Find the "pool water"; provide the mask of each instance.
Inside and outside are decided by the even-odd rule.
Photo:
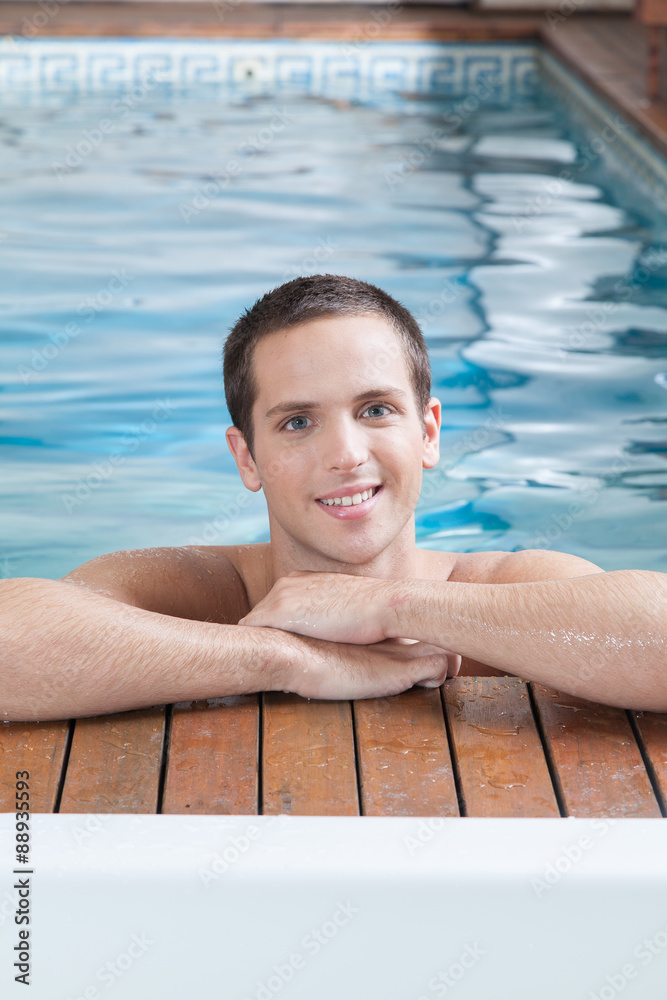
[[[348,274],[379,285],[416,313],[428,341],[433,367],[433,392],[444,404],[440,467],[427,472],[417,515],[418,546],[453,551],[548,548],[576,553],[609,570],[631,567],[667,571],[667,246],[664,219],[640,193],[622,186],[602,158],[591,154],[586,131],[543,87],[508,106],[489,97],[454,117],[466,94],[443,96],[388,92],[365,102],[300,94],[299,89],[228,94],[204,85],[183,92],[156,87],[139,99],[118,92],[3,108],[0,125],[1,384],[0,575],[58,577],[99,553],[138,547],[268,540],[268,522],[263,496],[244,490],[223,434],[230,421],[224,403],[219,353],[227,330],[256,298],[292,276],[316,273]]]

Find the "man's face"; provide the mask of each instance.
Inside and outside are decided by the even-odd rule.
[[[409,379],[402,341],[387,322],[376,316],[328,316],[266,337],[254,349],[254,371],[258,394],[253,408],[254,462],[239,431],[229,428],[227,438],[245,484],[250,490],[264,489],[269,512],[272,544],[277,542],[290,557],[313,563],[313,555],[348,564],[366,563],[393,544],[414,547],[414,511],[421,491],[422,467],[431,468],[438,460],[440,402],[432,397],[425,416],[425,437]],[[343,499],[363,492],[366,487],[380,487],[373,496],[358,505]],[[324,505],[320,499],[335,496],[345,502]]]

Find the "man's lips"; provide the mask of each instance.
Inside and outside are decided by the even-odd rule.
[[[340,520],[353,520],[363,517],[373,509],[379,500],[383,489],[380,484],[372,497],[358,504],[346,506],[340,505],[329,505],[321,503],[318,498],[315,502],[318,507],[327,514]]]

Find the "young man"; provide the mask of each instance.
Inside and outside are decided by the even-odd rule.
[[[345,277],[319,275],[290,281],[264,296],[236,323],[224,346],[225,393],[232,422],[226,437],[246,488],[266,494],[271,543],[139,550],[99,556],[57,581],[22,578],[0,582],[0,710],[5,719],[52,719],[107,713],[171,702],[269,690],[290,691],[309,698],[365,698],[396,694],[415,685],[435,687],[454,674],[516,674],[585,698],[624,707],[667,712],[667,574],[632,570],[608,572],[577,556],[547,551],[448,553],[416,548],[414,515],[424,469],[437,465],[441,403],[430,395],[430,368],[423,338],[412,315],[380,288]]]

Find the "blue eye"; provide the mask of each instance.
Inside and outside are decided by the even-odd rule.
[[[288,429],[296,432],[307,428],[306,424],[295,428],[290,426],[296,421],[307,421],[311,418],[308,418],[303,415],[297,415],[288,420],[282,428],[286,430]],[[363,413],[366,413],[370,410],[384,410],[388,413],[391,412],[390,407],[384,404],[370,404]],[[380,417],[385,415],[384,413],[380,413]]]
[[[303,416],[296,416],[292,418],[285,424],[286,429],[292,422],[299,420],[305,420],[309,419]],[[300,430],[305,428],[303,427],[297,427],[299,428],[295,428],[295,430]]]

